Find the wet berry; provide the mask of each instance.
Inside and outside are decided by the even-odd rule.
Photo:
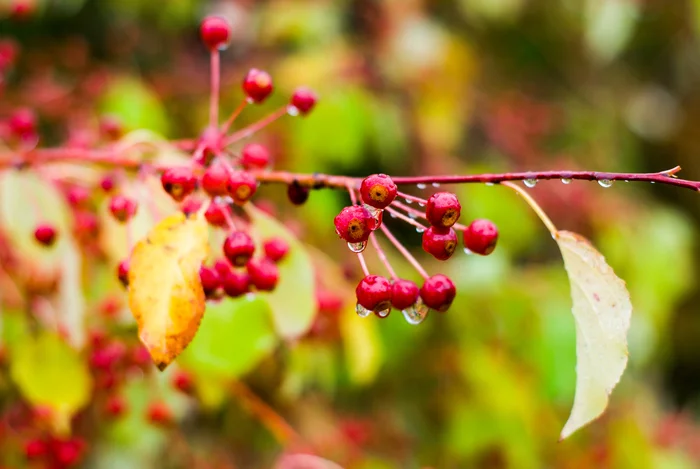
[[[253,68],[245,76],[242,87],[245,93],[253,102],[258,103],[262,102],[269,96],[273,89],[272,79],[267,72]]]
[[[277,237],[266,240],[263,245],[264,252],[266,257],[272,261],[277,262],[283,259],[287,254],[289,250],[289,244],[282,238]]]
[[[433,309],[442,312],[446,311],[452,303],[456,295],[456,289],[454,283],[446,276],[441,274],[437,274],[425,280],[423,285],[420,290],[420,296],[424,304]]]
[[[137,208],[137,204],[134,200],[122,195],[115,195],[110,201],[109,206],[109,210],[116,220],[123,223],[129,220],[136,214]]]
[[[301,185],[295,181],[289,185],[287,189],[287,194],[288,198],[292,204],[297,205],[302,205],[307,201],[309,196],[310,190],[309,188]]]
[[[42,458],[48,454],[49,449],[47,443],[40,439],[31,439],[25,443],[24,450],[25,457],[30,460],[34,460]]]
[[[242,231],[234,231],[228,235],[223,244],[223,252],[226,257],[233,266],[240,267],[245,266],[253,255],[255,248],[252,238],[246,233]]]
[[[219,275],[221,280],[233,269],[229,261],[221,258],[214,263],[214,268]]]
[[[241,205],[248,201],[255,193],[257,189],[257,181],[253,175],[245,171],[238,171],[231,174],[227,186],[228,193],[237,205]]]
[[[123,260],[118,264],[117,269],[117,276],[119,280],[125,288],[128,287],[129,281],[128,275],[129,273],[129,260]]]
[[[35,239],[41,244],[45,246],[49,246],[53,245],[57,237],[57,231],[52,225],[46,224],[41,224],[35,229],[34,234]]]
[[[201,181],[202,189],[209,195],[213,197],[216,196],[222,196],[227,194],[227,187],[229,180],[229,172],[227,168],[223,163],[216,161],[210,165],[204,173]]]
[[[366,241],[369,237],[372,231],[376,226],[377,223],[368,210],[363,207],[355,205],[346,207],[335,217],[334,222],[337,235],[349,243],[357,243]]]
[[[427,201],[426,210],[426,217],[431,225],[441,228],[447,228],[453,226],[459,219],[461,211],[461,206],[455,194],[447,192],[434,193]]]
[[[116,184],[114,175],[110,174],[106,175],[101,179],[99,184],[101,189],[106,193],[107,193],[111,192],[114,188]]]
[[[392,297],[391,302],[392,306],[398,310],[404,310],[414,305],[419,297],[419,288],[414,282],[407,280],[402,279],[395,281],[392,285]]]
[[[392,286],[388,279],[384,277],[376,275],[370,275],[363,278],[356,287],[356,295],[358,304],[370,311],[383,311],[391,307],[392,293]]]
[[[183,213],[188,217],[196,213],[202,208],[203,202],[200,198],[193,196],[188,198],[183,201],[180,208]]]
[[[173,416],[171,411],[169,407],[165,403],[158,401],[149,404],[146,411],[146,416],[149,422],[155,425],[164,426],[170,425],[173,421]]]
[[[183,370],[179,370],[173,375],[172,381],[173,387],[182,392],[188,394],[192,392],[194,388],[194,382],[191,375],[187,372]]]
[[[66,190],[66,199],[71,207],[78,208],[85,207],[89,205],[90,195],[90,191],[86,187],[80,186],[73,186]]]
[[[181,201],[195,190],[197,186],[197,179],[192,170],[186,167],[172,167],[165,170],[161,177],[161,182],[164,189],[174,200],[179,202]]]
[[[16,137],[23,138],[29,135],[35,134],[37,129],[36,117],[33,111],[26,108],[16,110],[10,117],[8,123],[9,129]]]
[[[59,466],[64,468],[76,465],[80,460],[86,448],[86,444],[83,440],[76,438],[72,438],[67,440],[55,440],[51,443],[53,456]]]
[[[233,270],[229,270],[222,279],[222,286],[225,293],[229,296],[235,298],[249,292],[251,283],[249,274],[246,272]]]
[[[221,285],[221,277],[218,272],[216,268],[211,267],[201,266],[199,272],[200,279],[203,289],[206,296],[209,296],[216,292],[216,291]]]
[[[470,224],[464,232],[464,243],[465,247],[476,254],[487,255],[494,251],[498,238],[498,229],[492,221],[485,219],[476,219]]]
[[[423,233],[422,240],[422,246],[423,250],[439,260],[446,260],[450,258],[455,251],[458,242],[456,232],[451,228],[439,228],[432,226]]]
[[[270,154],[268,148],[258,143],[251,143],[244,146],[241,152],[241,165],[247,169],[264,169],[270,165]]]
[[[230,40],[231,32],[231,26],[226,19],[218,16],[209,16],[204,18],[200,27],[200,35],[202,40],[210,50],[220,50],[226,48]]]
[[[375,174],[367,177],[362,181],[360,192],[362,200],[366,204],[379,209],[384,209],[393,202],[396,197],[397,191],[397,187],[389,176],[384,174]]]
[[[299,111],[300,114],[304,115],[308,113],[312,110],[316,103],[318,99],[317,94],[312,90],[308,88],[304,87],[298,87],[294,92],[291,99],[290,104]]]
[[[228,205],[220,201],[212,201],[209,205],[207,209],[204,214],[205,218],[210,225],[220,227],[226,227],[230,218],[230,209]]]
[[[257,259],[251,259],[247,265],[247,271],[250,277],[250,283],[259,291],[273,291],[279,280],[279,271],[277,265],[273,262],[265,258],[259,258]]]
[[[117,395],[112,396],[108,397],[105,403],[105,412],[108,416],[112,418],[116,418],[121,416],[125,414],[127,409],[127,404],[121,396]]]

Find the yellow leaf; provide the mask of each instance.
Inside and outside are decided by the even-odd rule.
[[[556,231],[555,238],[561,251],[570,282],[573,303],[572,312],[575,318],[577,343],[577,380],[574,402],[571,414],[560,435],[560,439],[564,439],[602,414],[607,406],[610,393],[619,381],[628,361],[626,336],[630,325],[632,306],[625,284],[613,271],[604,258],[584,237],[568,231]]]
[[[208,254],[208,227],[201,214],[194,215],[189,218],[181,213],[167,217],[152,229],[148,236],[136,245],[131,254],[129,272],[129,305],[138,325],[140,339],[147,348],[156,366],[162,370],[180,354],[193,338],[199,326],[205,307],[205,298],[199,278],[199,269]]]

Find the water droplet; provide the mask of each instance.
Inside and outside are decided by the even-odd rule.
[[[363,318],[368,316],[371,314],[371,310],[368,309],[364,307],[358,303],[357,305],[356,303],[356,312],[358,316]]]
[[[439,188],[440,187],[440,183],[435,182],[431,184],[433,185],[432,186],[436,188]]]
[[[471,250],[466,247],[464,249],[465,254],[469,255],[473,255],[474,254]]]
[[[404,317],[407,322],[412,325],[417,325],[421,323],[426,317],[430,309],[419,300],[416,304],[401,311]]]
[[[425,207],[425,203],[420,202],[419,204],[418,202],[418,206],[421,207]]]
[[[485,185],[488,186],[494,186],[494,183],[492,182],[486,182]]]
[[[367,245],[367,244],[366,240],[365,242],[351,243],[347,243],[348,247],[352,252],[356,253],[360,253],[364,251]]]
[[[528,187],[529,188],[533,188],[536,186],[537,182],[537,180],[528,178],[523,180],[524,185]]]
[[[561,181],[563,184],[567,185],[571,183],[572,181],[572,179],[568,178],[562,178]]]
[[[655,184],[655,181],[651,181],[650,180],[651,184]]]
[[[298,108],[296,106],[290,105],[287,108],[287,113],[291,116],[298,116],[300,112]]]
[[[418,189],[422,189],[421,190],[426,188],[427,186],[426,184],[422,183],[418,183],[417,186]]]
[[[250,104],[254,104],[255,102],[253,98],[249,97],[247,97],[246,100],[247,103]]]
[[[417,215],[413,212],[408,212],[408,217],[412,219],[416,219],[417,217]]]
[[[629,180],[624,180],[625,183],[629,183]]]
[[[611,187],[613,183],[613,181],[606,179],[600,179],[599,181],[598,179],[598,184],[602,187],[607,188]]]
[[[405,199],[405,203],[410,205],[411,203],[412,205],[412,200],[411,200],[407,198]]]
[[[421,233],[425,232],[425,228],[421,227],[416,227],[416,231],[417,233]]]
[[[391,307],[389,307],[383,310],[375,311],[375,314],[380,318],[385,318],[389,315],[391,311]]]
[[[390,217],[392,218],[396,218],[397,216],[394,212],[390,212]]]
[[[373,207],[367,204],[363,204],[363,206],[371,215],[377,222],[379,222],[382,216],[382,214],[383,210],[375,207]]]

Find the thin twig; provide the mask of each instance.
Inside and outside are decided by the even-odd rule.
[[[557,229],[551,220],[537,203],[530,195],[526,190],[517,185],[510,182],[504,182],[500,185],[506,186],[510,188],[523,197],[528,204],[538,216],[550,232],[553,237],[555,237],[557,233]]]
[[[407,260],[419,273],[424,279],[430,278],[428,274],[418,261],[412,255],[394,236],[386,226],[383,224],[379,227],[385,235],[396,248]]]
[[[370,241],[371,241],[376,252],[380,260],[386,268],[389,274],[394,281],[398,280],[398,276],[396,274],[378,241],[375,233],[373,232],[370,236]]]
[[[240,140],[248,137],[270,124],[281,117],[287,114],[287,106],[285,105],[256,122],[248,126],[233,133],[224,140],[224,145],[227,146]]]
[[[219,102],[220,80],[220,53],[218,49],[214,48],[211,52],[210,68],[211,70],[210,109],[209,128],[215,129],[218,125],[218,112]]]

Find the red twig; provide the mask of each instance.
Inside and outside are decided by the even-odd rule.
[[[248,137],[270,124],[281,117],[287,114],[287,106],[285,105],[256,122],[248,126],[233,133],[225,139],[224,144],[227,146],[240,140]]]
[[[209,126],[213,129],[218,126],[219,88],[220,90],[220,54],[218,49],[214,48],[211,52],[211,58],[210,62],[211,74],[210,107],[210,113]]]
[[[379,228],[383,231],[385,235],[396,248],[419,273],[424,279],[430,278],[428,274],[418,261],[412,255],[394,236],[386,226],[383,223]]]
[[[245,108],[248,104],[248,101],[246,97],[232,113],[225,123],[222,125],[221,130],[222,134],[227,133],[230,127],[236,119]]]
[[[398,280],[398,276],[396,274],[378,241],[375,233],[373,232],[370,236],[370,241],[371,241],[376,252],[380,260],[386,268],[389,274],[394,281]]]

